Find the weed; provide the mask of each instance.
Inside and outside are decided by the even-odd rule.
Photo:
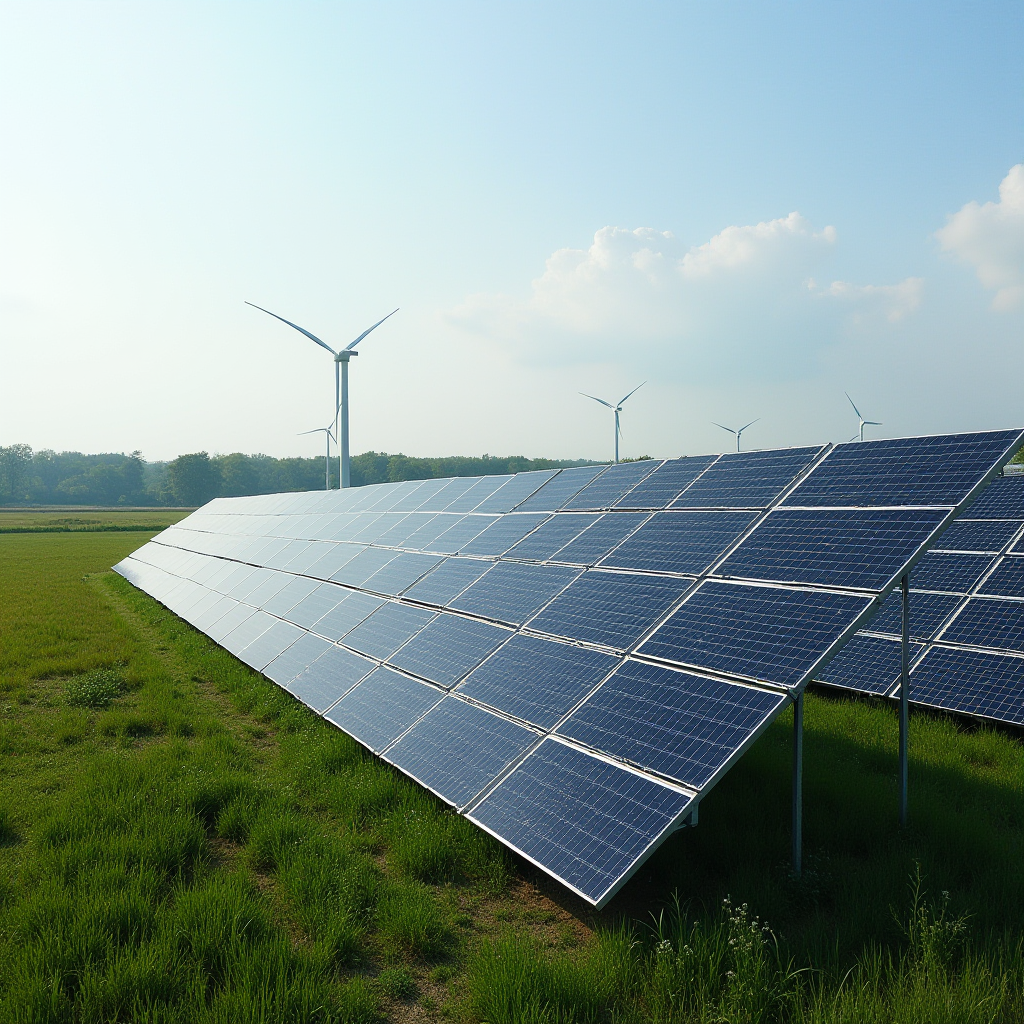
[[[381,994],[390,999],[399,1000],[410,998],[416,994],[416,984],[412,973],[405,967],[393,967],[382,970],[376,979],[376,984]]]
[[[84,708],[106,708],[126,691],[127,687],[119,671],[111,669],[101,669],[81,674],[68,681],[66,688],[66,701],[69,706]]]

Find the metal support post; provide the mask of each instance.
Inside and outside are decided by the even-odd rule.
[[[902,604],[901,678],[900,683],[899,731],[900,791],[899,818],[901,828],[906,827],[908,820],[908,732],[910,648],[909,641],[910,625],[910,613],[909,576],[904,575],[901,580]]]
[[[803,757],[803,720],[804,696],[802,692],[794,698],[793,770],[792,785],[792,866],[794,875],[800,877],[802,870],[802,779]]]

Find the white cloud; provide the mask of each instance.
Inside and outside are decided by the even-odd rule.
[[[845,328],[869,321],[896,323],[920,304],[923,281],[911,277],[900,284],[857,286],[842,281],[820,288],[812,276],[823,271],[836,246],[836,230],[830,226],[818,231],[796,211],[785,217],[752,225],[727,227],[704,244],[687,248],[668,231],[603,227],[587,249],[560,249],[547,259],[544,272],[532,282],[528,296],[472,295],[444,318],[483,339],[500,344],[529,361],[560,364],[630,361],[690,381],[762,377],[791,380],[811,373],[818,354],[844,337]]]
[[[996,291],[991,308],[1005,311],[1019,306],[1024,298],[1024,163],[1013,166],[999,185],[999,202],[988,202],[980,205],[975,201],[968,203],[957,213],[950,216],[945,227],[935,233],[943,250],[951,253],[975,267],[979,281],[985,288]]]

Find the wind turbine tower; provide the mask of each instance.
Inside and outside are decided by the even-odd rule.
[[[335,438],[330,425],[326,427],[316,428],[311,430],[300,432],[299,436],[320,432],[324,432],[326,436],[325,475],[325,490],[330,490],[330,443]]]
[[[844,391],[859,421],[859,433],[849,440],[853,441],[856,437],[860,441],[864,441],[864,428],[868,425],[883,425],[882,422],[866,420],[859,411],[849,394]]]
[[[737,453],[740,452],[740,440],[743,432],[755,423],[759,421],[759,417],[738,429],[728,427],[714,421],[712,421],[714,425],[718,426],[722,429],[735,435],[736,439],[736,449]]]
[[[647,382],[643,382],[615,404],[613,404],[602,399],[584,393],[580,393],[583,397],[587,397],[612,410],[614,414],[614,460],[615,464],[619,464],[619,439],[621,434],[620,421],[620,414],[624,402],[643,386]]]
[[[397,311],[397,309],[369,328],[343,349],[336,351],[320,339],[305,329],[263,308],[247,301],[245,303],[270,315],[298,331],[333,355],[335,363],[336,399],[334,420],[335,426],[335,436],[340,436],[339,454],[340,468],[340,488],[350,487],[349,416],[348,387],[348,366],[351,357],[359,354],[354,349],[363,339]]]

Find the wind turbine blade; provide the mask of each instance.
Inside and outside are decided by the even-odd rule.
[[[599,398],[584,393],[580,393],[582,397],[587,397],[597,402],[610,409],[614,410],[614,406],[607,402]]]
[[[635,388],[619,401],[618,405],[620,406],[630,397],[643,386],[648,382],[645,381],[640,385]]]
[[[325,349],[333,355],[338,354],[328,345],[311,333],[295,324],[265,309],[245,300],[245,303],[268,314],[298,331]]]
[[[848,399],[859,420],[863,418],[852,399],[847,392],[844,391],[844,393]]]
[[[738,433],[742,433],[744,431],[750,426],[759,421],[760,418],[756,418],[755,420],[750,422],[739,429]]]
[[[732,428],[727,427],[713,420],[713,425],[719,426],[722,430],[723,429],[735,435],[738,432]]]
[[[878,421],[869,421],[865,420],[863,425],[884,425],[880,422]]]
[[[344,351],[352,351],[358,343],[362,341],[366,336],[382,324],[387,319],[399,311],[398,308],[365,331],[351,343],[345,347]]]
[[[326,430],[326,428],[315,428],[310,430],[299,432],[297,436],[301,436],[318,432],[322,432]]]
[[[851,442],[859,440],[859,432],[858,432],[850,438],[848,443]]]

